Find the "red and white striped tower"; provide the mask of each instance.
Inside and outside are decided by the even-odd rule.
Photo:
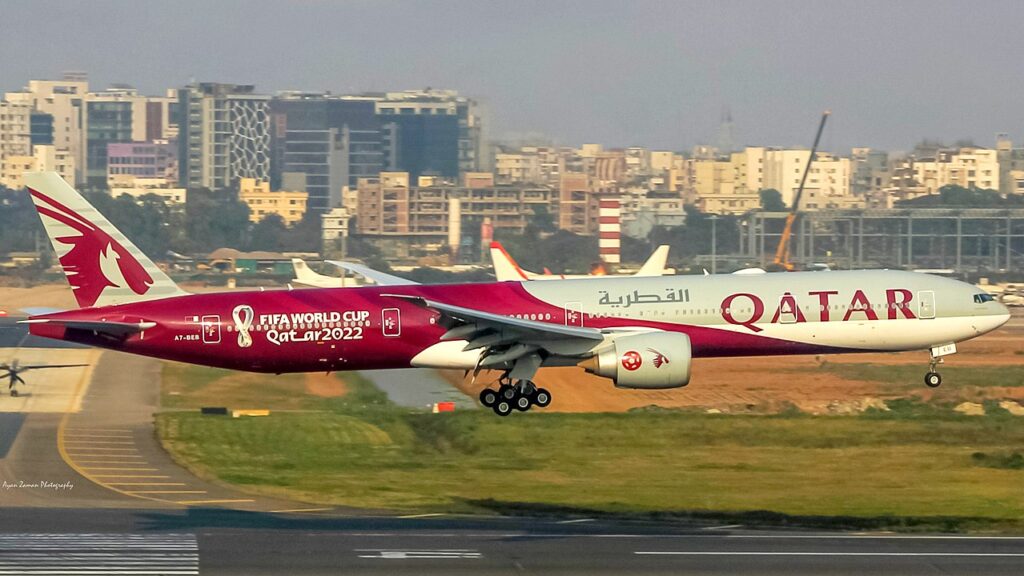
[[[601,260],[606,263],[616,265],[620,263],[620,201],[617,197],[604,197],[599,200],[599,251]]]

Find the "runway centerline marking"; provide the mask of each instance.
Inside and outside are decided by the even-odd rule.
[[[356,549],[355,552],[366,552],[371,554],[357,554],[357,558],[394,560],[399,559],[479,559],[483,557],[481,553],[473,549]]]

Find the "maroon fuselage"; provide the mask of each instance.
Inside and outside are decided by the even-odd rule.
[[[136,323],[153,322],[155,326],[120,339],[86,330],[67,329],[58,324],[36,323],[30,325],[31,334],[171,360],[241,370],[272,373],[397,368],[410,367],[410,361],[419,353],[438,342],[445,331],[436,312],[390,294],[413,295],[501,315],[517,315],[559,325],[568,325],[566,309],[543,301],[528,293],[518,281],[459,285],[399,286],[208,293],[63,312],[42,318]],[[636,326],[684,332],[691,337],[694,356],[731,356],[765,354],[795,354],[828,351],[829,347],[815,346],[696,325],[588,316],[587,326],[597,328]]]

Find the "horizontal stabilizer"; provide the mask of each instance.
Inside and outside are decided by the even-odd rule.
[[[32,318],[18,323],[33,324],[45,324],[53,326],[60,326],[66,329],[90,331],[116,338],[125,338],[130,335],[155,327],[158,323],[148,321],[130,322],[92,321],[51,318]]]

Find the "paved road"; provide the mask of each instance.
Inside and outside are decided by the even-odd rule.
[[[424,408],[438,402],[454,402],[457,410],[474,409],[479,407],[475,400],[467,396],[450,383],[443,379],[435,370],[425,369],[396,369],[360,372],[363,376],[369,379],[379,388],[386,393],[391,401],[401,406],[416,408]]]
[[[176,466],[157,444],[151,416],[158,399],[159,369],[151,360],[107,352],[96,366],[79,413],[0,414],[0,574],[16,573],[305,574],[345,573],[364,574],[781,574],[1024,574],[1024,538],[970,538],[931,536],[894,536],[747,531],[740,527],[618,522],[579,518],[548,519],[374,516],[364,512],[310,506],[250,496],[198,479]]]
[[[26,325],[16,323],[23,318],[5,317],[0,319],[0,348],[12,348],[16,347],[29,348],[84,348],[85,346],[79,344],[29,335]]]
[[[871,574],[927,575],[938,574],[1020,574],[1024,568],[1024,538],[985,538],[926,536],[894,536],[744,531],[730,528],[598,521],[497,518],[442,518],[344,517],[250,512],[203,508],[142,510],[49,509],[9,508],[0,512],[0,573],[9,565],[34,559],[11,543],[35,546],[36,568],[62,562],[65,569],[105,566],[108,573],[163,562],[162,573],[243,574],[454,574],[819,574],[836,575]]]

